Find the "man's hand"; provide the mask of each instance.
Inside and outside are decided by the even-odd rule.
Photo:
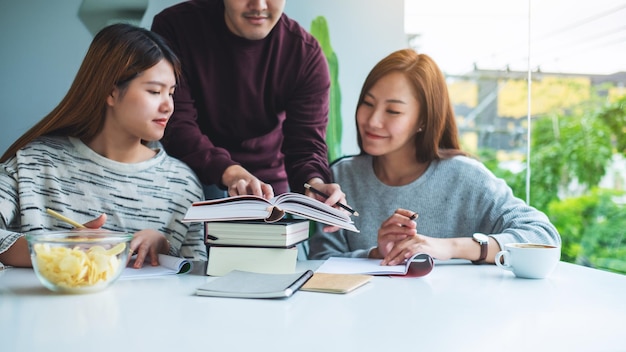
[[[325,197],[313,192],[309,189],[305,189],[305,195],[318,200],[325,203],[330,206],[337,207],[336,204],[339,203],[346,204],[346,198],[345,194],[341,190],[340,185],[335,183],[327,184],[319,178],[313,178],[307,182],[310,186],[323,193],[329,197]]]
[[[319,178],[313,178],[307,182],[310,186],[323,193],[327,195],[328,197],[321,196],[321,195],[314,192],[309,189],[305,189],[305,195],[318,200],[328,205],[339,209],[345,212],[348,212],[335,204],[340,203],[347,205],[345,193],[342,192],[340,186],[335,183],[327,184]],[[323,231],[326,232],[334,232],[339,230],[341,228],[334,226],[324,226]]]
[[[253,195],[260,196],[266,199],[274,198],[274,194],[272,186],[261,181],[245,169],[239,165],[232,165],[226,169],[222,177],[222,182],[228,189],[228,196],[245,195]]]

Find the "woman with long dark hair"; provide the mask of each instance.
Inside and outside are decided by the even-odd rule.
[[[168,156],[158,142],[174,109],[172,97],[180,71],[180,62],[161,37],[148,30],[127,24],[114,24],[103,29],[96,35],[68,92],[56,108],[10,146],[0,160],[0,262],[14,266],[30,266],[31,262],[24,234],[67,229],[72,227],[46,214],[48,208],[83,223],[87,227],[135,233],[130,246],[137,255],[134,266],[141,267],[145,261],[156,266],[159,253],[198,259],[207,259],[199,224],[182,223],[181,219],[192,202],[203,199],[202,189],[196,175],[182,162]]]

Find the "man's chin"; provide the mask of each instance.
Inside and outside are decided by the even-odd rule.
[[[243,36],[245,39],[252,40],[261,40],[265,38],[269,35],[270,30],[262,29],[255,29],[253,30],[249,30],[245,32]]]

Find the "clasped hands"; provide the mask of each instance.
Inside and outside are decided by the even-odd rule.
[[[418,234],[417,229],[417,222],[411,219],[416,214],[412,211],[403,209],[397,209],[391,216],[382,223],[378,231],[377,242],[378,246],[370,251],[369,257],[382,259],[381,265],[398,265],[403,263],[417,253],[424,253],[428,254],[434,258],[445,260],[450,259],[452,255],[448,243],[443,239],[430,237]]]

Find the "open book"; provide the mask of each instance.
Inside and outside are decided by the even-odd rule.
[[[159,266],[154,266],[150,265],[148,258],[141,269],[136,269],[132,267],[135,258],[131,259],[127,267],[125,267],[119,279],[141,278],[168,275],[185,274],[192,270],[193,266],[192,262],[186,259],[162,254],[158,254],[159,260]]]
[[[402,264],[390,266],[384,266],[380,265],[381,259],[357,258],[335,257],[328,258],[316,271],[316,273],[353,274],[382,275],[397,275],[411,277],[419,277],[424,276],[430,273],[434,266],[434,260],[430,255],[423,253],[417,253]]]
[[[284,218],[285,212],[329,225],[335,226],[355,232],[360,232],[354,225],[349,215],[342,211],[303,194],[288,192],[277,196],[269,200],[253,195],[245,195],[195,202],[188,210],[182,222],[200,222],[221,221],[242,220],[263,219],[267,222],[274,222]]]

